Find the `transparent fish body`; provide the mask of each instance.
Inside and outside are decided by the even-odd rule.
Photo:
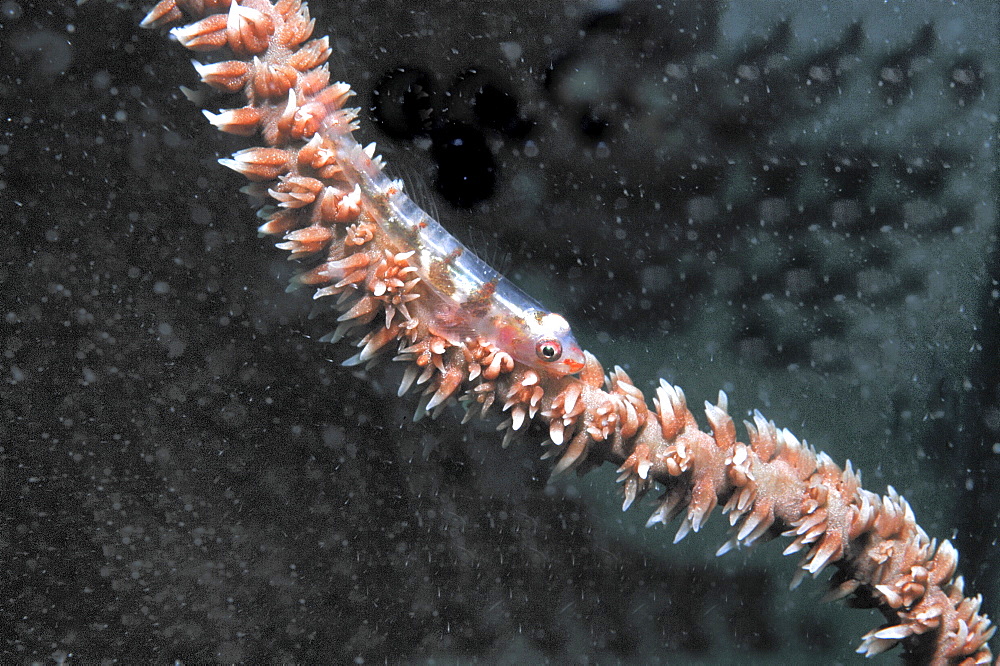
[[[377,160],[348,134],[334,126],[323,133],[335,145],[346,179],[358,185],[364,208],[376,217],[379,225],[393,241],[414,254],[410,259],[423,283],[440,298],[441,304],[428,324],[432,332],[454,343],[482,338],[526,365],[558,375],[577,373],[584,367],[584,355],[565,318],[546,309],[467,248],[403,192],[403,183],[386,176]]]

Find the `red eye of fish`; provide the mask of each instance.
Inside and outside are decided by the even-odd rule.
[[[539,342],[536,346],[536,353],[539,358],[544,361],[549,362],[555,361],[559,359],[562,353],[562,348],[560,343],[556,340],[546,340]]]

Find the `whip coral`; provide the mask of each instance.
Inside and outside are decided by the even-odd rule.
[[[617,367],[607,374],[594,356],[579,349],[563,317],[540,308],[458,243],[384,175],[373,145],[363,148],[353,138],[359,111],[344,106],[352,93],[346,83],[329,83],[329,38],[311,39],[314,23],[300,0],[163,0],[142,22],[146,28],[193,21],[171,32],[182,45],[197,52],[227,49],[232,59],[195,66],[204,83],[227,92],[243,91],[246,106],[205,115],[221,131],[244,136],[259,134],[266,145],[239,151],[221,163],[252,180],[247,192],[270,200],[259,212],[261,233],[282,237],[278,246],[306,264],[292,286],[315,288],[314,297],[332,301],[337,323],[325,340],[351,340],[359,349],[344,364],[366,364],[388,354],[406,366],[399,394],[419,390],[418,414],[437,414],[456,401],[465,407],[467,417],[501,415],[505,445],[535,420],[547,425],[554,474],[611,462],[618,467],[626,509],[656,487],[664,492],[647,525],[681,520],[675,541],[700,530],[717,506],[727,515],[734,532],[718,553],[783,536],[792,539],[784,553],[801,553],[794,583],[834,566],[828,599],[846,598],[879,608],[888,622],[865,635],[859,652],[872,656],[901,643],[908,657],[926,663],[990,663],[992,656],[987,642],[996,630],[979,610],[981,597],[965,598],[963,578],[955,575],[959,555],[950,542],[931,539],[917,523],[909,504],[890,487],[884,497],[865,490],[849,462],[845,470],[757,412],[746,426],[748,443],[739,442],[725,393],[703,407],[711,433],[701,431],[682,389],[662,380],[650,404],[625,371]]]

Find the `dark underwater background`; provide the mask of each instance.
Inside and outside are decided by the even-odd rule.
[[[457,410],[413,424],[414,397],[395,398],[399,368],[344,369],[350,346],[320,344],[330,320],[309,319],[309,295],[283,293],[294,266],[257,233],[241,178],[215,162],[248,143],[218,134],[177,88],[197,83],[188,52],[137,24],[149,6],[108,0],[0,3],[0,572],[0,655],[3,661],[405,663],[862,663],[854,648],[882,616],[818,602],[822,580],[786,591],[796,563],[777,542],[715,558],[728,521],[717,514],[703,532],[671,546],[674,528],[644,530],[653,497],[622,515],[613,468],[548,481],[551,461],[539,461],[541,429],[503,451],[493,422],[460,425]],[[723,388],[737,422],[755,408],[842,463],[850,458],[874,492],[893,486],[909,499],[923,528],[958,545],[967,593],[981,592],[990,616],[1000,616],[1000,262],[997,245],[1000,12],[994,2],[453,2],[418,9],[412,2],[310,2],[318,33],[333,35],[331,71],[358,91],[362,143],[375,140],[390,166],[446,227],[571,321],[580,341],[609,367],[620,363],[649,395],[661,376],[683,387],[696,413]],[[233,106],[231,99],[207,98],[205,108]]]

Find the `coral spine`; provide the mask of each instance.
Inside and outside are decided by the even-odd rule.
[[[457,399],[466,409],[466,418],[506,412],[504,445],[537,419],[548,425],[550,448],[545,457],[558,457],[553,473],[588,469],[607,461],[618,465],[626,509],[657,484],[666,489],[647,526],[682,517],[675,541],[700,528],[721,501],[734,532],[717,554],[780,536],[792,538],[784,554],[803,553],[793,584],[834,564],[836,568],[826,599],[852,597],[864,605],[879,607],[889,623],[867,634],[858,651],[871,657],[902,642],[907,659],[924,663],[988,663],[993,659],[987,642],[996,630],[980,611],[981,597],[964,597],[962,576],[955,577],[958,553],[949,542],[932,540],[917,524],[909,504],[890,487],[884,498],[863,489],[849,461],[845,470],[758,413],[746,425],[750,444],[739,442],[724,392],[704,409],[712,434],[701,431],[680,388],[661,381],[651,411],[644,396],[620,367],[607,374],[590,353],[579,376],[560,376],[516,362],[507,351],[474,336],[456,344],[434,334],[428,326],[436,302],[411,263],[412,252],[380,228],[378,193],[366,192],[354,176],[358,165],[381,170],[373,148],[346,150],[329,133],[350,137],[358,110],[342,108],[352,93],[346,84],[328,82],[329,38],[310,39],[314,25],[302,0],[243,0],[163,0],[144,18],[143,27],[158,27],[196,19],[171,33],[187,48],[203,52],[227,48],[234,59],[195,66],[204,83],[228,92],[244,91],[246,106],[205,116],[222,131],[248,136],[260,133],[267,145],[240,151],[222,162],[254,182],[245,190],[274,201],[259,211],[261,233],[282,236],[279,247],[312,264],[295,278],[295,284],[316,287],[315,298],[335,296],[338,326],[325,340],[354,339],[361,350],[344,363],[368,363],[390,350],[406,367],[399,394],[423,386],[416,414],[438,413]]]

